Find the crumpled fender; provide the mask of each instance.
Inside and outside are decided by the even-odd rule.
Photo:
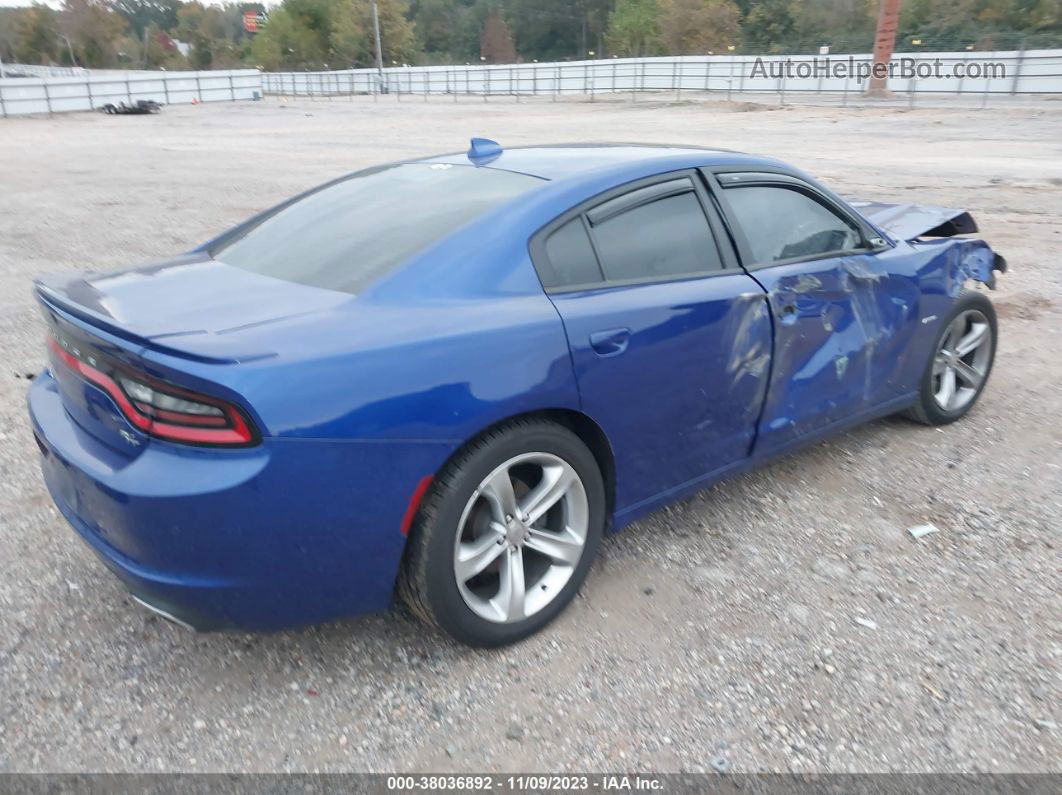
[[[996,289],[996,271],[1005,272],[1007,268],[1006,260],[982,240],[951,240],[949,244],[953,253],[948,259],[946,272],[949,295],[957,296],[967,281],[972,280],[982,282],[990,289]]]

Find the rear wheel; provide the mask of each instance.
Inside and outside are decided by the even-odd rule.
[[[400,590],[416,614],[463,642],[476,646],[497,646],[518,641],[548,624],[573,599],[596,554],[605,520],[604,486],[595,459],[581,440],[566,428],[544,420],[520,420],[489,433],[469,445],[440,473],[424,502],[410,536]]]
[[[997,336],[997,321],[994,308],[987,297],[978,292],[964,291],[955,305],[944,326],[921,382],[918,402],[906,413],[913,419],[928,425],[942,425],[955,421],[968,412],[983,391],[993,365]]]

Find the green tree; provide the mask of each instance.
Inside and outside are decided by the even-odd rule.
[[[178,10],[182,4],[180,0],[107,0],[107,5],[126,20],[135,39],[143,39],[144,33],[148,26],[154,24],[159,30],[170,31],[176,27]]]
[[[755,0],[750,4],[743,23],[743,32],[747,50],[758,52],[783,52],[787,42],[794,37],[795,25],[794,7],[799,5],[791,0]]]
[[[409,20],[409,0],[378,0],[378,8],[382,48],[385,62],[406,63],[414,61],[416,52],[416,39],[414,23]],[[363,8],[362,17],[366,24],[366,30],[371,31],[371,3],[366,0],[359,0],[359,5]]]
[[[194,0],[181,6],[177,14],[178,18],[176,33],[179,39],[191,45],[189,56],[190,65],[197,69],[207,69],[216,65],[217,56],[230,47],[228,32],[224,13],[218,6],[206,5]]]
[[[506,11],[517,51],[528,57],[542,60],[579,59],[589,57],[590,50],[600,55],[608,17],[607,11],[611,4],[606,0],[508,0]]]
[[[336,62],[344,68],[351,66],[367,66],[375,63],[375,45],[371,3],[366,0],[339,0],[332,7],[330,25],[329,48]],[[406,0],[378,0],[378,10],[382,53],[385,65],[396,63],[407,63],[413,61],[416,50],[416,42],[413,25],[406,17],[409,9]]]
[[[410,9],[410,18],[415,22],[416,48],[432,62],[460,62],[469,60],[478,55],[479,38],[488,8],[488,0],[414,0]]]
[[[329,41],[331,49],[338,67],[343,68],[357,64],[364,65],[374,61],[375,51],[371,21],[365,19],[364,10],[355,2],[346,0],[333,9]]]
[[[22,23],[24,9],[8,8],[0,8],[0,58],[5,62],[10,63],[16,60],[16,50],[19,34],[19,29]]]
[[[20,62],[47,64],[59,59],[61,41],[57,13],[51,8],[41,5],[35,5],[28,9],[19,9],[20,15],[15,25],[14,57]]]
[[[327,53],[322,48],[318,36],[306,26],[304,22],[295,16],[282,6],[271,13],[264,30],[255,36],[251,49],[252,57],[255,63],[268,70],[307,68],[320,68]]]
[[[609,18],[605,39],[609,53],[627,57],[636,57],[656,54],[659,17],[659,8],[656,0],[618,0],[614,9]]]
[[[59,14],[59,30],[68,41],[80,66],[97,68],[116,66],[119,61],[119,43],[127,29],[125,20],[98,0],[65,0]]]
[[[730,0],[659,0],[660,7],[659,28],[659,44],[664,53],[671,55],[698,55],[717,50],[724,50],[731,45],[735,45],[740,36],[740,14],[736,5]]]
[[[289,66],[285,57],[288,40],[292,37],[293,19],[281,8],[271,13],[266,28],[256,34],[252,41],[250,52],[251,61],[259,68],[268,71],[276,71]]]

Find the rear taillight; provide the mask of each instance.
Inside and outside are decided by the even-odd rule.
[[[257,442],[257,436],[251,424],[237,407],[218,399],[183,389],[111,363],[97,356],[86,356],[79,350],[64,346],[53,337],[49,345],[60,362],[86,380],[98,386],[112,398],[128,421],[143,432],[170,441],[199,445],[222,446],[247,446]]]

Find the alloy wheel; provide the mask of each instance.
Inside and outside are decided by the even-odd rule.
[[[589,526],[589,511],[586,490],[576,470],[559,456],[535,451],[510,458],[490,473],[474,491],[462,513],[454,548],[454,576],[465,604],[480,617],[496,623],[516,623],[542,610],[559,595],[583,557]]]
[[[991,326],[983,313],[975,309],[969,309],[958,314],[951,322],[943,335],[933,363],[932,384],[934,399],[939,408],[947,412],[959,411],[973,401],[985,380],[991,362],[993,341]]]

